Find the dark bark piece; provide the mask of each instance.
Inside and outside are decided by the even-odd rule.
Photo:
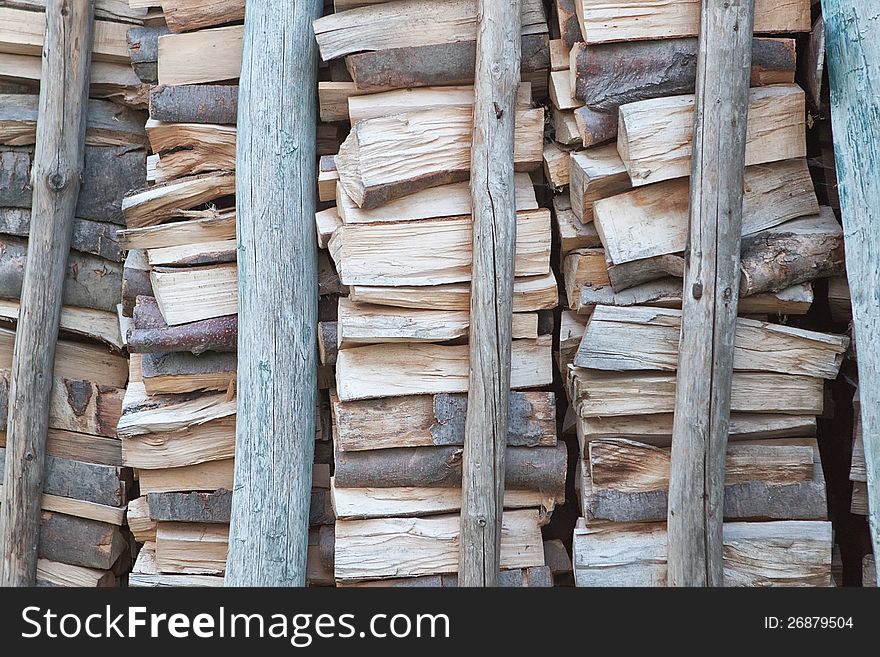
[[[191,85],[169,86],[160,85],[151,89],[149,105],[150,119],[161,121],[183,123],[235,124],[237,116],[238,85]]]
[[[570,49],[583,40],[580,24],[576,11],[576,3],[583,0],[556,0],[556,6],[560,35],[567,48]]]
[[[199,355],[186,352],[172,352],[168,353],[144,353],[142,359],[142,378],[148,394],[180,394],[199,391],[214,390],[227,390],[231,382],[235,380],[237,359],[235,353],[209,352]]]
[[[83,219],[75,219],[73,229],[71,248],[80,252],[95,255],[116,262],[122,262],[122,252],[116,237],[117,229],[111,224]],[[28,238],[30,227],[30,210],[22,208],[0,208],[0,233]]]
[[[580,107],[574,110],[575,119],[584,148],[601,144],[616,138],[618,131],[618,117],[616,112],[610,113],[597,112],[587,107]]]
[[[222,489],[212,492],[179,492],[149,493],[147,496],[150,519],[157,521],[184,522],[219,523],[228,523],[230,518],[232,495],[231,491]]]
[[[652,40],[590,45],[579,43],[574,46],[571,58],[576,67],[574,96],[585,103],[588,108],[600,112],[615,112],[621,104],[667,96],[694,93],[697,67],[698,40],[694,38]],[[795,43],[793,39],[754,38],[752,44],[751,86],[793,82],[796,63]]]
[[[40,557],[69,564],[105,570],[109,570],[126,548],[127,543],[119,527],[93,520],[44,511],[42,512],[38,547],[38,553]]]
[[[441,393],[434,396],[434,413],[437,422],[430,428],[435,445],[442,446],[464,445],[466,412],[469,398],[464,394]],[[526,393],[512,391],[509,395],[507,431],[507,445],[513,447],[536,447],[547,432],[541,422],[535,421],[534,408]]]
[[[335,484],[343,488],[423,487],[454,488],[461,486],[462,462],[462,448],[457,447],[432,447],[398,448],[357,452],[335,452]],[[510,490],[535,490],[546,494],[563,495],[567,454],[564,444],[555,447],[511,448],[506,449],[505,470],[505,487]]]
[[[608,266],[607,271],[612,288],[616,292],[620,292],[637,285],[669,276],[682,278],[684,274],[684,258],[677,254],[667,254]]]
[[[127,33],[127,40],[132,67],[140,80],[145,83],[157,84],[158,80],[157,64],[158,60],[158,41],[159,37],[170,32],[166,26],[131,27]]]
[[[134,309],[134,327],[128,334],[128,348],[133,353],[169,352],[190,352],[200,354],[207,351],[234,352],[237,347],[237,336],[238,318],[236,314],[171,327],[165,323],[154,297],[150,296],[138,296]]]
[[[332,505],[330,491],[326,489],[313,488],[311,494],[309,514],[309,526],[327,526],[335,523],[335,514]]]
[[[332,571],[334,567],[335,545],[335,525],[322,525],[318,531],[318,542],[320,553],[320,559],[325,568]]]
[[[122,282],[122,268],[119,264],[88,254],[73,252],[68,255],[62,300],[64,305],[76,306],[114,312],[119,300]],[[27,258],[27,241],[14,237],[0,238],[0,298],[20,299],[24,275],[24,269]]]
[[[151,269],[144,251],[132,248],[127,254],[122,273],[122,285],[121,292],[124,316],[132,317],[137,298],[141,296],[153,298],[152,284],[150,274]]]
[[[451,43],[392,49],[354,54],[346,57],[346,65],[353,81],[359,90],[386,90],[390,88],[400,88],[456,84],[468,84],[473,82],[476,62],[476,42],[456,42]],[[548,34],[522,35],[521,47],[522,51],[521,73],[527,73],[547,70],[550,65]]]
[[[320,360],[323,365],[335,365],[338,349],[338,335],[337,330],[338,324],[335,322],[319,322],[318,327],[318,340]]]
[[[126,502],[125,483],[120,476],[120,468],[110,466],[91,464],[47,455],[45,459],[43,492],[47,494],[76,499],[109,506],[123,506]],[[3,482],[3,470],[5,463],[6,450],[4,446],[0,451],[0,486]]]

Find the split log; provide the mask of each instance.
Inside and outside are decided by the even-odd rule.
[[[377,450],[391,448],[434,446],[460,446],[464,444],[464,423],[468,397],[463,394],[437,394],[433,395],[415,395],[395,398],[342,402],[331,396],[335,427],[335,443],[338,450],[345,451]],[[507,445],[521,447],[552,446],[556,444],[556,426],[555,395],[549,392],[510,392]]]
[[[335,574],[338,580],[349,580],[404,577],[457,571],[459,556],[459,517],[454,515],[429,518],[396,518],[336,521]],[[533,510],[519,510],[503,513],[501,533],[501,567],[509,569],[543,565],[544,557],[537,512]]]
[[[566,297],[570,308],[576,309],[580,300],[582,288],[587,287],[594,289],[605,288],[610,285],[605,259],[605,253],[603,249],[578,249],[565,256],[562,266]]]
[[[91,588],[100,587],[112,587],[116,585],[116,579],[112,572],[103,570],[72,565],[44,559],[37,559],[36,586],[81,587]]]
[[[588,322],[583,340],[574,361],[576,367],[616,371],[637,370],[675,371],[678,365],[679,345],[682,328],[682,311],[658,308],[597,306]],[[736,319],[733,353],[733,369],[737,371],[762,371],[833,379],[837,376],[849,343],[848,337],[810,331],[779,324],[771,324],[741,317]]]
[[[616,113],[606,113],[598,112],[586,107],[578,107],[573,113],[581,143],[585,147],[595,146],[609,141],[618,137],[619,127],[618,117]]]
[[[668,277],[684,278],[685,259],[683,254],[665,254],[616,264],[610,264],[607,268],[607,273],[612,289],[618,292],[622,292],[640,284]]]
[[[151,268],[166,267],[183,267],[227,263],[236,261],[235,239],[230,239],[194,244],[165,247],[147,250],[147,258]]]
[[[566,372],[568,368],[567,366],[572,363],[579,346],[585,330],[587,318],[570,311],[563,310],[560,315],[559,332],[559,346],[556,354],[557,366],[560,372]]]
[[[335,154],[333,155],[324,155],[320,156],[318,168],[318,200],[323,202],[334,201],[336,198],[336,193],[338,182],[338,173],[335,162]]]
[[[226,391],[232,386],[236,376],[236,355],[232,353],[208,352],[197,356],[187,352],[171,352],[169,353],[144,353],[142,363],[143,382],[148,394],[180,394],[201,391]]]
[[[122,293],[122,305],[124,316],[131,317],[138,296],[143,296],[153,297],[152,284],[150,278],[151,269],[149,265],[145,251],[134,249],[129,249],[123,268]]]
[[[221,171],[182,178],[128,194],[122,199],[122,209],[126,224],[130,229],[160,224],[165,220],[179,215],[181,210],[188,210],[197,206],[235,193],[235,173]]]
[[[346,488],[338,487],[334,484],[331,489],[334,509],[338,520],[397,517],[418,517],[461,512],[462,492],[460,488],[397,487],[371,488]],[[542,513],[550,514],[561,499],[535,491],[505,490],[504,497],[504,510],[539,508]]]
[[[575,98],[572,93],[573,89],[570,83],[570,78],[568,70],[562,71],[550,71],[549,91],[550,99],[554,107],[560,110],[573,110],[583,105],[583,102]]]
[[[147,495],[154,492],[169,492],[214,491],[220,489],[231,490],[233,485],[233,459],[227,459],[216,461],[209,461],[189,466],[139,470],[138,479],[141,495]]]
[[[142,296],[137,299],[133,314],[135,327],[128,334],[128,346],[130,351],[140,353],[165,352],[191,352],[197,355],[207,351],[229,352],[236,350],[238,320],[237,315],[228,315],[170,327],[165,321],[154,298]]]
[[[238,313],[238,266],[233,263],[217,265],[181,268],[169,267],[157,267],[150,270],[150,279],[153,293],[162,315],[170,327]]]
[[[127,543],[118,526],[92,520],[46,511],[42,511],[38,547],[38,555],[43,558],[68,564],[104,570],[109,570],[126,547]]]
[[[148,497],[145,495],[128,502],[126,516],[127,524],[134,538],[138,542],[143,543],[149,541],[155,541],[156,531],[156,522],[150,518],[150,512],[148,504]]]
[[[462,448],[458,446],[394,448],[376,450],[336,452],[334,476],[335,486],[342,488],[386,488],[403,487],[460,488],[462,475]],[[567,452],[565,446],[560,444],[554,447],[507,447],[505,465],[505,488],[511,490],[537,491],[563,499],[564,493]]]
[[[850,293],[847,278],[844,276],[834,276],[828,280],[828,302],[830,309],[832,320],[836,322],[844,322],[849,323],[852,319],[852,310]]]
[[[319,249],[327,249],[333,234],[343,223],[336,206],[317,211],[315,217],[315,222]]]
[[[336,191],[337,212],[344,224],[362,224],[410,221],[442,217],[451,217],[470,214],[472,210],[468,183],[462,182],[434,187],[390,201],[373,210],[358,207],[345,191],[341,184],[337,184]],[[528,174],[519,172],[515,177],[516,206],[518,211],[539,210],[534,187]]]
[[[75,216],[84,219],[122,224],[122,197],[130,189],[142,187],[146,178],[145,152],[140,148],[128,146],[113,147],[86,147],[80,192],[76,205]],[[0,147],[0,207],[30,208],[32,199],[31,174],[33,151],[30,147]]]
[[[243,21],[245,14],[245,0],[214,0],[207,4],[202,0],[162,0],[162,10],[169,29],[174,32],[183,32],[197,30],[222,24]]]
[[[169,86],[162,85],[151,88],[149,103],[150,118],[154,120],[175,123],[236,124],[237,112],[238,86],[222,85],[191,85]]]
[[[127,40],[132,67],[138,77],[142,82],[154,85],[158,82],[158,38],[170,32],[165,25],[159,26],[135,27],[129,29],[127,33]]]
[[[638,189],[594,202],[593,207],[595,223],[610,262],[616,265],[634,260],[684,251],[687,239],[689,179],[681,179]],[[819,213],[819,207],[805,160],[797,159],[778,163],[747,167],[744,174],[743,217],[743,235],[749,235],[797,217]]]
[[[117,240],[117,228],[111,224],[83,219],[74,219],[71,248],[79,252],[98,256],[102,258],[116,262],[122,262],[122,251]],[[29,234],[30,228],[30,210],[22,208],[0,208],[0,233],[26,238]]]
[[[552,122],[554,129],[554,138],[557,143],[572,148],[583,148],[583,143],[579,129],[574,115],[574,111],[564,111],[551,107],[550,109]]]
[[[411,588],[415,587],[424,588],[449,588],[458,586],[458,576],[454,573],[442,573],[444,574],[360,581],[341,581],[336,583],[337,587],[366,588],[380,587],[385,588],[392,587]],[[535,566],[530,568],[500,570],[498,574],[497,585],[500,588],[537,587],[554,587],[552,572],[548,566]]]
[[[398,47],[350,55],[345,58],[346,68],[359,91],[386,91],[389,87],[397,89],[452,84],[469,84],[473,82],[476,58],[476,41],[461,41],[420,46]],[[550,63],[548,34],[523,34],[521,41],[521,76],[525,79],[536,73],[545,75]]]
[[[62,304],[113,312],[119,299],[122,287],[122,268],[119,264],[85,253],[71,252],[67,258],[67,262],[62,299]],[[28,251],[27,241],[13,237],[2,237],[0,241],[0,297],[10,299],[19,299],[21,294]]]
[[[391,309],[387,307],[358,304],[343,297],[339,299],[337,336],[338,349],[346,349],[363,345],[383,343],[415,343],[452,341],[469,336],[471,319],[468,312],[419,309]],[[538,317],[536,313],[514,313],[512,320],[512,339],[538,338]]]
[[[583,417],[624,416],[674,412],[676,376],[656,373],[627,372],[621,373],[573,368],[568,372],[570,397],[577,413]],[[769,373],[734,372],[731,396],[731,412],[778,413],[797,415],[821,414],[823,406],[823,379]]]
[[[216,171],[235,171],[235,155],[236,131],[235,127],[218,124],[188,123],[177,123],[161,122],[151,118],[146,124],[145,128],[153,153],[160,154],[155,174],[156,181],[162,183],[179,177]]]
[[[611,2],[604,0],[574,0],[585,43],[598,43],[620,41],[633,41],[698,36],[700,23],[700,5],[689,0],[649,1],[635,11],[626,6],[633,4],[628,0],[618,0]],[[810,0],[796,0],[781,5],[773,0],[755,0],[754,32],[758,34],[808,32],[810,28]]]
[[[168,574],[160,573],[156,560],[156,546],[155,535],[150,542],[143,544],[133,568],[128,578],[129,587],[223,587],[223,577],[211,575]]]
[[[778,521],[774,522],[739,522],[725,523],[723,529],[723,581],[725,586],[831,586],[832,523],[821,521]],[[576,586],[667,586],[667,535],[665,523],[644,523],[630,524],[597,522],[575,528],[573,547]]]
[[[694,95],[683,95],[642,101],[621,106],[619,110],[618,150],[629,174],[634,187],[690,175],[694,115]],[[746,138],[745,165],[753,165],[806,156],[805,129],[805,93],[796,85],[771,85],[750,89]]]
[[[570,198],[568,194],[556,195],[553,200],[554,213],[554,227],[560,243],[560,254],[563,258],[574,249],[600,247],[601,243],[596,229],[592,222],[585,223],[573,212]]]
[[[571,208],[577,218],[586,223],[593,220],[593,203],[598,200],[628,191],[631,187],[628,174],[614,143],[571,153],[570,160],[570,186]]]
[[[544,144],[543,161],[543,171],[545,179],[554,190],[560,190],[569,185],[569,152],[560,148],[555,142],[548,142]]]
[[[92,146],[146,146],[142,114],[107,101],[90,99],[86,109],[86,144]],[[35,94],[0,94],[0,144],[11,146],[29,146],[34,144],[36,140],[38,105],[39,97]]]
[[[241,25],[208,29],[188,33],[164,35],[158,39],[158,81],[160,85],[192,85],[215,82],[231,81],[237,79],[241,73],[242,50],[244,29]]]
[[[818,216],[799,219],[785,223],[744,238],[742,244],[740,295],[745,296],[780,289],[819,278],[839,275],[845,272],[843,231],[830,208],[822,208]]]
[[[129,0],[95,0],[95,17],[123,23],[140,24],[147,16],[146,7],[130,6]],[[7,0],[5,4],[12,5],[34,11],[45,11],[47,0]]]
[[[197,523],[160,522],[157,527],[156,544],[156,564],[161,572],[166,573],[222,575],[226,569],[229,529],[228,525]]]
[[[471,109],[450,108],[426,110],[370,119],[357,123],[341,146],[335,159],[341,185],[359,207],[373,209],[392,200],[435,186],[463,181],[469,177],[473,113]],[[527,171],[540,166],[543,152],[543,108],[517,111],[516,118],[514,157],[517,171]]]
[[[181,212],[186,220],[145,227],[116,231],[121,249],[154,249],[235,239],[235,211],[196,210]]]
[[[189,522],[215,524],[229,522],[231,510],[232,496],[232,491],[220,490],[208,493],[201,492],[179,493],[151,493],[146,497],[151,520],[161,522]]]
[[[576,6],[578,0],[556,0],[555,4],[561,40],[565,45],[569,49],[573,48],[577,42],[583,41],[580,24],[580,20],[577,13]]]
[[[571,84],[574,96],[596,112],[616,112],[621,105],[648,99],[694,93],[697,68],[697,38],[685,38],[590,45],[582,42],[573,45],[571,55]],[[751,86],[793,83],[796,64],[795,39],[778,39],[756,38],[752,43]]]
[[[385,344],[341,350],[337,358],[337,390],[340,400],[345,401],[391,396],[461,392],[467,391],[469,368],[468,345],[447,346],[432,344]],[[528,388],[549,385],[552,380],[552,358],[550,341],[543,336],[535,340],[514,340],[512,347],[511,388]]]
[[[391,286],[412,285],[423,286],[466,281],[471,279],[472,243],[472,222],[469,216],[366,226],[356,225],[345,225],[336,232],[330,242],[330,252],[340,273],[342,283],[348,285],[372,285]],[[550,240],[550,211],[541,209],[517,213],[517,223],[515,276],[535,276],[549,273]]]
[[[86,463],[113,466],[122,466],[122,442],[115,437],[105,437],[49,428],[46,455]],[[1,424],[5,426],[7,398],[6,386],[0,383],[0,416]],[[0,447],[6,447],[6,435],[4,430],[0,435]]]

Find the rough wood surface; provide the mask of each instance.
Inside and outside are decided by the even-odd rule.
[[[571,56],[572,94],[592,110],[602,112],[614,112],[623,104],[654,98],[694,93],[696,80],[698,43],[696,37],[649,41],[631,41],[619,43],[588,45],[582,42],[573,45]],[[750,84],[754,86],[794,82],[796,59],[795,40],[757,38],[752,40],[752,58]]]
[[[228,523],[230,518],[232,497],[232,492],[224,489],[208,493],[202,492],[180,493],[151,493],[146,496],[150,518],[155,521],[170,522]]]
[[[228,315],[174,326],[170,326],[165,322],[154,297],[139,296],[134,311],[134,327],[127,336],[129,351],[140,353],[165,352],[190,352],[200,354],[206,351],[214,351],[227,352],[236,350],[238,330],[238,315]]]
[[[834,123],[834,141],[843,225],[847,236],[846,257],[856,339],[858,344],[858,370],[867,477],[869,526],[875,559],[880,553],[880,428],[878,376],[880,369],[880,353],[871,336],[876,334],[878,323],[876,293],[878,284],[877,251],[878,235],[875,229],[880,197],[880,180],[877,175],[880,150],[876,127],[880,110],[877,99],[880,85],[880,44],[875,38],[880,18],[873,3],[863,0],[823,0],[831,100],[831,113]],[[876,582],[880,581],[880,560],[875,560]]]
[[[128,579],[130,587],[219,587],[223,587],[223,577],[214,575],[204,575],[170,574],[160,573],[156,561],[156,540],[154,535],[151,540],[142,546]]]
[[[78,587],[111,587],[116,585],[116,580],[112,572],[57,562],[46,559],[38,559],[36,575],[36,586]]]
[[[200,391],[226,391],[232,386],[236,376],[236,355],[232,353],[210,352],[197,355],[187,352],[171,352],[167,353],[144,353],[142,363],[142,372],[143,382],[148,394],[181,394]]]
[[[150,277],[151,272],[145,251],[137,249],[130,249],[126,256],[123,269],[122,294],[122,308],[124,316],[131,317],[138,296],[145,296],[154,297]]]
[[[122,209],[128,229],[156,225],[175,216],[179,216],[180,212],[222,197],[234,194],[236,178],[234,173],[222,171],[182,178],[128,194],[122,199]]]
[[[225,525],[198,523],[159,522],[157,527],[156,544],[156,564],[162,573],[222,575],[227,568],[227,555],[229,536],[229,527]]]
[[[441,108],[423,110],[367,119],[356,124],[340,147],[336,160],[340,182],[346,192],[359,207],[372,209],[390,201],[435,186],[468,180],[471,163],[473,109]],[[543,150],[543,108],[518,110],[515,117],[514,158],[517,170],[528,171],[541,165]]]
[[[237,312],[239,299],[238,284],[242,277],[238,277],[238,265],[234,263],[188,267],[155,267],[150,272],[151,288],[162,315],[170,327],[230,315]],[[309,230],[310,243],[313,243],[313,231]]]
[[[473,223],[469,216],[375,225],[344,225],[334,234],[329,246],[343,284],[392,286],[411,285],[423,286],[470,281],[472,276]],[[539,209],[517,213],[515,276],[535,276],[548,273],[551,241],[549,210]]]
[[[182,34],[168,34],[159,38],[158,71],[158,81],[160,85],[193,85],[205,83],[231,81],[237,79],[241,72],[244,29],[241,25],[208,29]]]
[[[122,252],[117,237],[117,228],[111,224],[83,219],[74,219],[71,243],[71,249],[84,253],[99,256],[107,260],[122,262]],[[0,234],[28,237],[30,230],[30,210],[21,208],[0,208]]]
[[[242,21],[245,15],[245,0],[212,0],[208,2],[201,0],[160,0],[165,20],[170,30],[174,32],[182,32],[196,30],[217,25]]]
[[[190,466],[139,470],[139,483],[141,495],[146,495],[152,492],[172,492],[213,491],[223,488],[231,491],[233,484],[233,458],[217,461],[209,461]]]
[[[384,344],[341,350],[337,358],[337,391],[341,401],[403,395],[467,392],[470,364],[468,345],[404,344]],[[541,336],[536,340],[515,340],[512,345],[511,388],[538,387],[551,384],[552,378],[552,358],[550,341]]]
[[[468,398],[463,394],[445,394],[417,395],[396,398],[341,402],[336,397],[331,397],[335,427],[335,443],[338,449],[344,451],[374,450],[396,447],[464,445],[464,424]],[[507,445],[524,447],[556,445],[556,425],[555,396],[548,392],[510,392]]]
[[[58,83],[53,88],[45,84],[39,98],[37,146],[33,161],[33,190],[29,263],[23,272],[22,299],[10,379],[7,428],[7,443],[10,454],[5,464],[3,503],[0,512],[0,586],[29,586],[35,583],[40,527],[40,504],[44,474],[45,451],[50,420],[54,361],[67,264],[84,156],[89,71],[94,29],[94,2],[71,4],[64,0],[57,0],[48,5],[45,13],[31,13],[38,25],[35,41],[44,52],[42,78]],[[21,43],[28,38],[29,12],[0,8],[0,39]]]
[[[571,209],[581,221],[588,222],[593,220],[593,203],[599,199],[615,195],[629,190],[631,186],[628,174],[614,144],[610,144],[570,153],[570,187]]]
[[[597,306],[590,318],[574,363],[578,367],[616,371],[633,370],[674,371],[678,365],[680,336],[682,331],[682,311],[658,308]],[[837,376],[849,343],[848,337],[817,332],[744,318],[736,318],[733,343],[733,371],[762,371],[833,379]]]
[[[585,147],[595,146],[616,138],[618,136],[619,122],[616,113],[604,113],[595,111],[587,107],[578,107],[573,112],[581,143]]]
[[[128,544],[118,526],[97,521],[43,510],[40,519],[38,556],[51,560],[73,565],[109,571]]]
[[[127,40],[132,67],[140,80],[145,83],[156,84],[158,80],[157,64],[158,60],[158,41],[159,37],[170,32],[165,25],[130,28],[127,33]]]
[[[238,85],[185,85],[173,86],[160,85],[150,89],[149,106],[150,119],[168,122],[216,124],[235,124],[237,115]]]
[[[585,222],[576,216],[572,209],[572,204],[568,194],[561,194],[554,197],[553,203],[554,213],[554,230],[560,242],[560,254],[563,258],[574,249],[600,247],[601,243],[596,229],[592,222]]]
[[[335,485],[341,488],[380,488],[397,487],[460,488],[462,483],[462,448],[458,446],[432,446],[430,447],[396,448],[350,452],[336,451],[334,474]],[[566,447],[560,444],[554,447],[510,447],[506,450],[505,473],[506,488],[512,490],[529,490],[564,497],[565,474],[567,455]]]
[[[619,110],[618,149],[631,178],[634,187],[690,175],[692,144],[694,136],[694,95],[683,95],[641,101],[621,106]],[[805,135],[805,93],[796,85],[783,84],[752,88],[749,92],[745,145],[745,165],[751,165],[802,157],[806,154]]]
[[[152,226],[117,231],[117,237],[122,248],[129,249],[153,249],[235,239],[235,210],[208,210],[182,211],[183,220]]]
[[[460,518],[456,515],[428,518],[395,518],[337,521],[336,527],[335,574],[337,579],[348,580],[404,577],[457,571],[459,559]],[[537,511],[532,510],[507,511],[502,518],[500,560],[502,568],[519,568],[542,565],[544,558]]]
[[[113,437],[105,437],[49,428],[46,455],[93,464],[122,466],[122,452],[121,441]],[[0,433],[0,447],[6,447],[6,436],[4,431]],[[5,393],[0,392],[0,407],[5,407],[6,401]]]
[[[743,522],[723,523],[723,586],[831,586],[832,523],[821,521],[779,521],[775,522]],[[576,585],[585,587],[608,586],[666,586],[668,582],[667,555],[667,533],[665,523],[597,523],[575,528],[573,555]]]
[[[671,38],[678,37],[697,36],[700,30],[701,18],[700,3],[691,0],[574,0],[585,42],[590,43]],[[774,0],[755,0],[754,31],[758,33],[778,33],[807,32],[810,28],[810,0],[795,0],[791,2],[779,3]]]
[[[236,131],[234,127],[218,124],[161,122],[150,118],[145,127],[153,153],[159,153],[159,161],[155,168],[155,181],[161,183],[185,176],[216,171],[233,171],[235,167],[235,143]]]

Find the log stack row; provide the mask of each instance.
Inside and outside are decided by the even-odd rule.
[[[331,397],[335,454],[331,491],[336,519],[334,565],[339,586],[451,586],[457,570],[462,456],[467,398],[469,297],[472,240],[469,178],[477,4],[474,0],[408,0],[380,3],[336,1],[334,12],[313,23],[325,69],[318,87],[322,120],[339,122],[349,132],[335,157],[323,159],[319,174],[320,199],[326,204],[316,217],[319,245],[329,250],[342,287],[335,318],[320,325],[321,362],[335,367],[335,386]],[[553,580],[545,558],[540,529],[565,493],[566,451],[556,434],[556,400],[552,391],[552,310],[558,303],[557,282],[550,268],[551,230],[549,209],[540,208],[530,174],[540,169],[545,115],[537,103],[546,93],[549,64],[548,26],[542,2],[524,0],[522,11],[522,80],[516,105],[515,141],[517,228],[510,411],[501,556],[503,586],[548,586]]]
[[[236,118],[245,0],[166,0],[149,12],[154,18],[150,25],[128,31],[128,44],[134,72],[149,86],[149,117],[144,128],[149,141],[148,182],[127,194],[122,205],[126,228],[120,232],[120,245],[127,250],[122,296],[122,313],[131,360],[131,374],[118,426],[124,464],[135,469],[141,493],[128,507],[128,522],[142,546],[129,582],[135,586],[221,586],[226,565],[235,451],[237,312],[235,182]],[[328,399],[318,405],[308,576],[311,585],[332,585],[332,512],[329,499],[331,449]],[[325,562],[320,557],[320,527],[324,526]],[[334,152],[338,146],[328,134],[326,148]]]
[[[144,127],[145,88],[130,69],[125,36],[129,27],[142,25],[147,12],[112,0],[99,0],[96,5],[84,169],[65,281],[49,417],[41,527],[38,545],[37,584],[45,586],[114,586],[129,572],[135,548],[125,524],[125,507],[134,490],[131,468],[124,467],[121,443],[116,436],[116,425],[121,413],[129,369],[117,318],[124,256],[115,233],[122,222],[122,197],[129,188],[143,186],[146,175],[146,138]],[[0,485],[5,458],[7,407],[17,317],[28,247],[32,191],[31,173],[37,130],[41,61],[45,31],[45,1],[11,2],[0,8],[0,325],[0,452]]]
[[[578,491],[583,516],[574,531],[573,556],[577,586],[665,585],[667,497],[685,246],[687,237],[690,160],[700,3],[681,1],[649,3],[636,15],[626,2],[557,1],[561,40],[556,42],[551,85],[556,141],[545,146],[545,172],[559,193],[554,201],[567,307],[561,319],[557,361],[564,376],[579,444]],[[784,3],[757,2],[744,183],[742,265],[725,495],[725,582],[737,586],[830,585],[832,536],[827,517],[825,484],[815,435],[817,415],[822,414],[824,381],[836,377],[849,339],[787,326],[786,317],[806,314],[813,300],[812,281],[843,271],[843,234],[831,210],[819,207],[806,162],[804,93],[795,82],[795,34],[810,30],[810,1]]]

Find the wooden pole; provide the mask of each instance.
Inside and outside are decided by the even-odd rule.
[[[725,457],[729,426],[734,334],[738,299],[744,162],[754,8],[754,0],[703,0],[697,70],[690,192],[689,238],[685,262],[682,323],[677,376],[668,509],[668,582],[670,586],[720,586],[722,582],[722,534]]]
[[[44,43],[35,151],[33,160],[31,218],[28,247],[12,365],[7,432],[7,452],[0,518],[0,586],[33,586],[35,582],[45,450],[48,428],[48,415],[65,274],[83,168],[94,9],[94,0],[47,0],[46,5],[46,31]]]
[[[461,528],[459,579],[460,586],[496,586],[500,561],[500,544],[505,472],[504,456],[508,427],[516,218],[514,192],[514,103],[520,78],[521,32],[520,0],[502,3],[494,0],[479,0],[470,188],[473,201],[473,265],[470,306],[470,370],[463,459]]]
[[[880,342],[876,339],[880,328],[880,308],[877,297],[880,286],[880,146],[880,45],[877,38],[880,33],[880,17],[875,0],[822,0],[826,34],[826,53],[829,71],[833,131],[838,184],[845,239],[845,252],[855,331],[865,458],[867,473],[869,526],[878,577],[880,582]]]
[[[317,375],[317,257],[313,223],[316,204],[317,55],[311,22],[321,15],[321,0],[258,0],[247,2],[237,122],[236,187],[239,280],[237,407],[235,469],[226,578],[226,586],[305,586],[306,562],[314,448]]]

